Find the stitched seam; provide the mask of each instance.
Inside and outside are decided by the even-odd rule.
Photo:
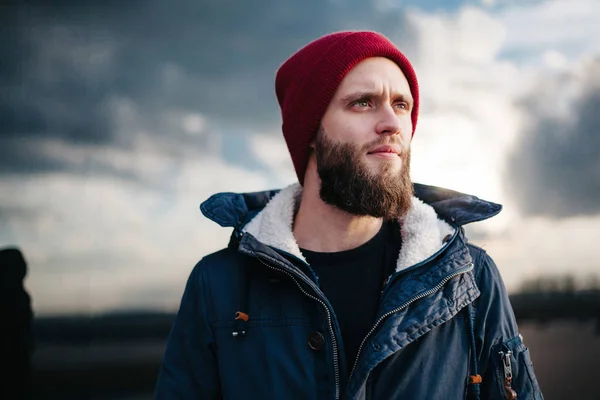
[[[407,333],[407,338],[411,340],[409,343],[428,332],[435,327],[450,321],[457,314],[468,304],[471,296],[466,291],[456,303],[455,301],[456,307],[452,308],[445,306],[441,306],[432,313],[430,318],[431,322],[424,324],[415,324],[410,328],[405,330],[412,333]],[[447,314],[451,314],[447,320],[440,322]],[[398,341],[395,342],[398,346]]]

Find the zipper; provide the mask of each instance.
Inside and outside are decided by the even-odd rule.
[[[517,394],[512,387],[512,382],[513,376],[511,360],[512,351],[508,350],[505,354],[502,350],[498,353],[501,359],[504,375],[504,384],[505,398],[508,400],[517,400]]]
[[[351,380],[356,368],[360,355],[365,344],[368,339],[374,332],[382,321],[393,314],[405,308],[414,302],[437,292],[451,279],[457,276],[470,271],[474,269],[474,264],[471,262],[467,267],[457,271],[447,276],[439,283],[434,287],[426,291],[416,295],[398,307],[386,313],[378,319],[361,343],[358,350],[357,356],[350,374],[349,380]]]
[[[292,259],[299,263],[303,264],[305,268],[308,268],[308,271],[313,279],[313,280],[316,285],[316,286],[320,288],[319,284],[319,280],[318,277],[307,262],[306,261],[299,258],[299,257],[288,252],[283,250],[271,247],[271,249],[283,256],[285,258]]]
[[[512,355],[512,351],[508,351],[505,353],[501,351],[499,353],[503,365],[504,377],[506,379],[511,379],[512,381],[512,367],[511,360],[510,356]]]
[[[327,314],[327,320],[330,334],[332,339],[333,349],[334,374],[335,378],[335,399],[338,400],[340,395],[340,378],[339,363],[337,342],[333,326],[331,312],[326,304],[322,299],[307,292],[298,281],[295,275],[291,273],[284,268],[278,268],[266,262],[262,259],[263,257],[274,263],[279,264],[279,262],[262,253],[253,253],[262,264],[271,269],[282,272],[290,277],[294,281],[303,294],[312,299],[319,302],[324,308]],[[313,282],[307,281],[309,285]],[[305,278],[299,277],[303,280]]]

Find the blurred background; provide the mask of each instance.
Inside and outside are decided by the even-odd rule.
[[[274,93],[274,77],[279,64],[308,42],[331,31],[369,29],[385,33],[412,60],[420,80],[422,109],[413,145],[412,177],[417,182],[442,186],[504,204],[504,211],[494,219],[467,227],[471,240],[488,251],[501,269],[546,399],[599,399],[597,361],[600,357],[600,28],[599,0],[256,0],[90,1],[74,0],[4,1],[0,1],[0,248],[19,248],[28,264],[25,285],[33,312],[32,388],[34,398],[148,399],[151,395],[167,335],[189,272],[201,257],[226,245],[230,232],[202,217],[197,206],[216,191],[240,192],[279,188],[294,182],[295,176],[281,133],[279,111]],[[9,257],[0,264],[5,270],[21,262]]]

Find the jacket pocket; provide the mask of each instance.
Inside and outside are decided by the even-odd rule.
[[[521,337],[517,336],[494,347],[492,355],[495,361],[495,375],[497,382],[496,389],[500,399],[537,400],[543,400],[543,396],[536,378],[530,356],[529,349],[524,345]],[[518,397],[510,397],[515,395]]]

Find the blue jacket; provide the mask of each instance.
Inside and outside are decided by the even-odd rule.
[[[228,248],[202,258],[191,273],[167,345],[155,392],[155,399],[460,399],[468,398],[507,399],[507,390],[514,390],[520,400],[542,398],[527,349],[523,343],[498,269],[485,251],[467,242],[462,225],[488,218],[500,212],[502,206],[449,190],[416,184],[411,212],[401,220],[402,247],[396,270],[387,280],[382,293],[376,322],[363,342],[352,370],[348,370],[335,312],[319,287],[318,279],[303,258],[293,237],[291,226],[301,187],[294,185],[280,191],[243,194],[223,193],[214,195],[200,206],[204,214],[222,226],[234,228]]]

